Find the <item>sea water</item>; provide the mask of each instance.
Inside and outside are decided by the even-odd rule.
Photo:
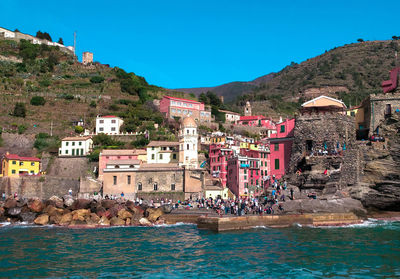
[[[149,227],[119,227],[96,229],[71,229],[55,227],[42,227],[6,225],[0,228],[0,278],[7,278],[157,278],[378,278],[400,278],[400,223],[394,222],[372,221],[362,225],[346,227],[317,228],[296,226],[289,228],[274,229],[268,228],[256,228],[252,230],[217,233],[199,230],[193,225],[184,225]]]

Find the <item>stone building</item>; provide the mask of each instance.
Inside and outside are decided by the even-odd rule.
[[[252,109],[251,105],[249,101],[247,101],[245,106],[244,109],[244,116],[252,116]]]
[[[290,179],[292,184],[297,186],[301,189],[311,189],[315,191],[321,191],[324,193],[333,193],[342,188],[355,184],[357,180],[358,166],[357,162],[359,155],[356,143],[354,118],[341,113],[340,106],[336,107],[330,106],[314,108],[309,107],[300,115],[296,117],[295,122],[294,135],[289,170]]]
[[[89,52],[83,52],[82,57],[82,64],[87,65],[93,63],[93,53]]]

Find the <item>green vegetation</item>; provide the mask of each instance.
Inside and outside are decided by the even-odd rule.
[[[49,41],[52,42],[52,40],[50,34],[46,32],[42,32],[39,30],[38,32],[37,30],[36,37],[40,39],[44,39]]]
[[[100,76],[94,76],[90,78],[90,82],[93,83],[101,83],[105,80],[104,77]]]
[[[143,136],[138,137],[135,141],[134,141],[130,144],[135,148],[141,148],[145,147],[149,144],[149,140]]]
[[[18,134],[22,134],[26,131],[27,127],[24,125],[19,125],[18,128]]]
[[[15,105],[13,113],[13,116],[25,118],[26,114],[26,108],[24,103],[17,102]]]
[[[44,151],[45,151],[58,154],[58,149],[60,145],[60,141],[58,137],[54,136],[52,137],[46,133],[40,133],[36,135],[35,139],[34,146],[38,151],[40,153]]]
[[[39,96],[35,96],[31,98],[30,103],[31,105],[38,106],[42,106],[46,103],[46,99],[45,101],[44,97]]]
[[[75,133],[79,134],[83,133],[84,129],[82,126],[75,126],[74,131],[75,129]]]

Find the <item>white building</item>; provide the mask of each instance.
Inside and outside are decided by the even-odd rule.
[[[97,116],[96,121],[96,134],[100,134],[101,133],[112,135],[116,135],[120,134],[120,128],[123,124],[123,120],[120,118],[116,116],[108,115],[110,116]]]
[[[153,141],[148,144],[147,149],[147,162],[148,164],[173,163],[178,163],[178,150],[179,144],[180,143],[176,142]]]
[[[15,38],[15,32],[13,32],[4,28],[0,27],[0,37],[9,38]]]
[[[61,148],[59,148],[59,156],[87,156],[92,150],[93,146],[93,142],[91,138],[92,137],[87,136],[83,137],[67,137],[61,140]]]
[[[194,120],[194,119],[190,117],[186,117],[182,121],[179,133],[179,166],[184,166],[187,168],[194,168],[194,169],[198,168],[198,142],[197,125]]]
[[[239,113],[223,110],[218,110],[221,112],[225,113],[225,123],[235,123],[240,120],[240,115]]]

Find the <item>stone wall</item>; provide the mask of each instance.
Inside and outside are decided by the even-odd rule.
[[[349,91],[349,89],[345,86],[323,86],[325,87],[312,88],[308,88],[304,90],[303,95],[304,97],[309,98],[311,99],[319,96],[322,95],[333,97],[335,98],[336,97],[336,93],[340,92],[344,92],[348,93]]]
[[[394,113],[398,108],[400,111],[400,91],[397,91],[393,93],[379,94],[371,94],[369,98],[369,103],[367,100],[365,107],[365,112],[364,112],[366,123],[366,127],[369,127],[369,134],[373,134],[378,126],[385,120],[385,112],[387,105],[391,105],[391,112]]]
[[[302,189],[309,189],[327,194],[332,194],[341,189],[356,183],[358,175],[358,149],[355,140],[355,131],[354,118],[334,112],[333,113],[321,114],[301,115],[297,117],[294,132],[294,138],[289,169],[290,182]],[[325,142],[330,153],[323,156],[318,155],[319,150],[324,151]],[[330,152],[335,150],[339,142],[341,148],[337,150],[341,154],[333,154]],[[294,173],[299,169],[302,171],[300,176]],[[346,149],[342,151],[342,149],[345,143]],[[328,174],[323,174],[326,169]]]
[[[54,195],[60,197],[68,193],[68,189],[72,189],[74,195],[78,195],[80,183],[79,179],[72,179],[59,177],[43,176],[39,177],[4,177],[0,178],[0,193],[6,192],[6,195],[12,195],[17,192],[19,196],[25,198],[38,197],[42,199],[47,199]]]

